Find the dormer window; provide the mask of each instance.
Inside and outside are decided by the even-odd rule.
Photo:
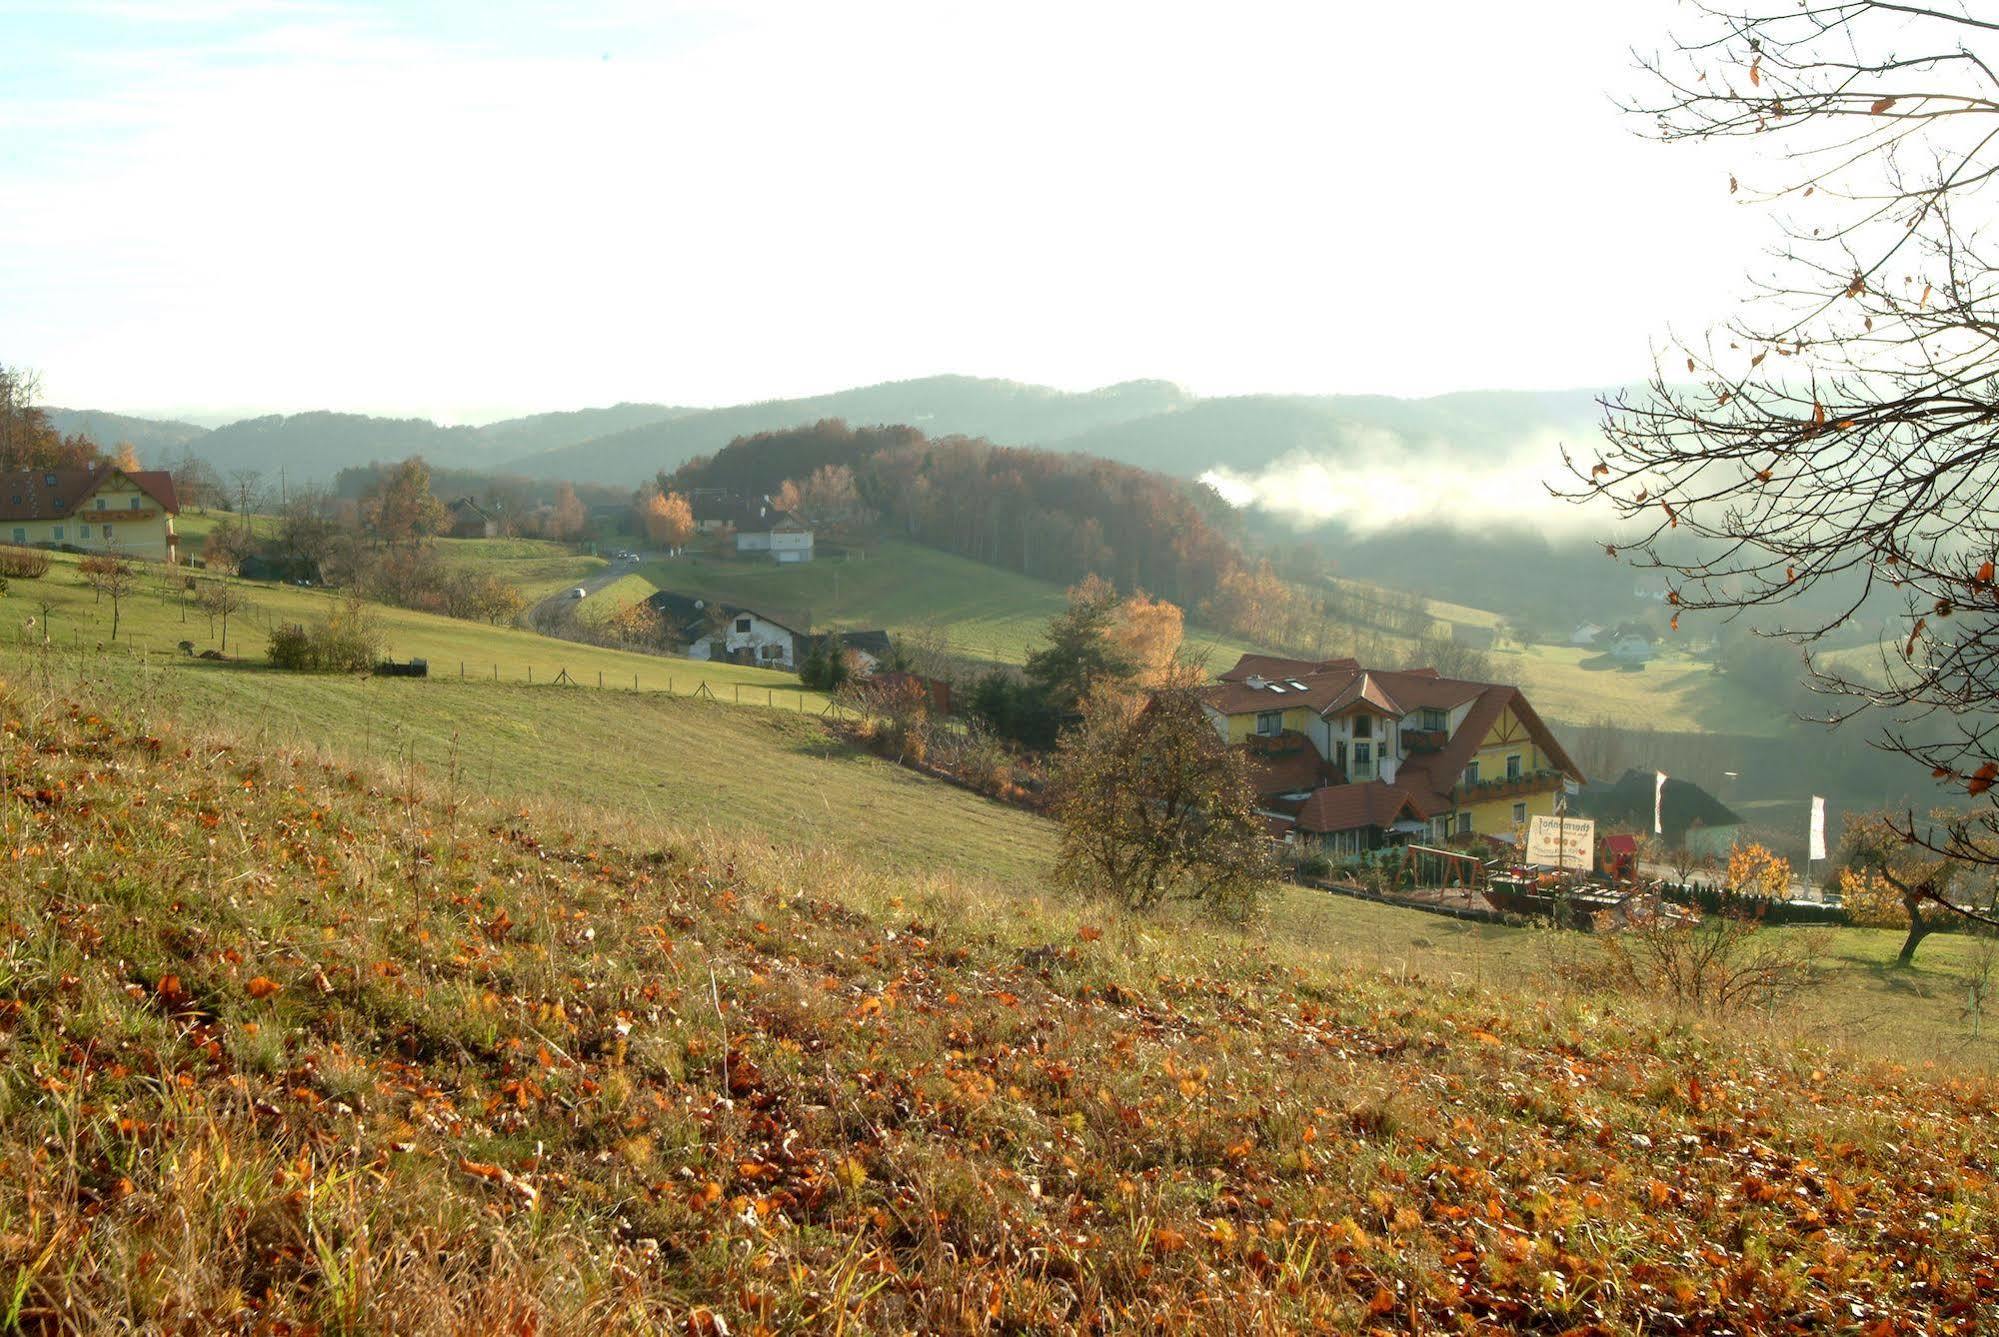
[[[1357,739],[1368,739],[1372,737],[1372,716],[1362,713],[1353,716],[1352,727],[1353,736]]]
[[[1447,726],[1447,716],[1444,710],[1433,708],[1426,708],[1421,711],[1421,718],[1420,727],[1425,731],[1443,731]]]

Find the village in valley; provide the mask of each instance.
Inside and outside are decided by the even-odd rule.
[[[373,0],[0,4],[0,1335],[964,1334],[1973,1337],[1999,1331],[1999,379],[1988,208],[1999,185],[1999,25],[1963,3],[1684,1],[1520,7],[747,4],[392,5]]]

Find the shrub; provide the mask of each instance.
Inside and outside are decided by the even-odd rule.
[[[47,574],[51,564],[51,557],[46,551],[10,546],[0,547],[0,578],[37,579]]]
[[[1756,919],[1739,914],[1710,914],[1700,918],[1657,912],[1631,922],[1623,931],[1603,934],[1602,975],[1595,981],[1621,992],[1657,1000],[1676,1010],[1723,1014],[1746,1008],[1770,1006],[1800,994],[1815,984],[1820,974],[1815,959],[1823,945],[1819,934],[1767,933]]]
[[[384,645],[378,623],[362,601],[351,597],[334,610],[324,622],[310,629],[296,624],[281,626],[272,631],[267,656],[274,667],[305,672],[357,672],[369,670],[383,657]]]
[[[273,628],[267,650],[268,658],[273,667],[295,671],[309,671],[315,667],[314,649],[311,635],[304,626],[297,624],[284,624]]]

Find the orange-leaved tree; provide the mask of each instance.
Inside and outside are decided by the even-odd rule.
[[[1760,844],[1737,842],[1730,851],[1725,874],[1725,886],[1741,894],[1780,899],[1787,897],[1791,879],[1791,866],[1788,860],[1775,854]]]
[[[1183,617],[1181,609],[1170,601],[1153,598],[1139,590],[1120,605],[1108,634],[1110,640],[1132,667],[1132,675],[1138,685],[1149,688],[1164,687],[1172,677],[1183,638]]]

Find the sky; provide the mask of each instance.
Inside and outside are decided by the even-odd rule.
[[[1427,5],[899,0],[325,3],[308,0],[0,0],[0,362],[39,370],[50,404],[207,419],[328,408],[463,422],[627,400],[723,405],[953,371],[1083,389],[1133,378],[1169,378],[1198,393],[1389,393],[1608,385],[1643,377],[1658,343],[1726,315],[1766,228],[1727,196],[1728,162],[1644,140],[1612,100],[1641,86],[1630,48],[1656,49],[1680,16],[1668,0],[1439,0]]]

